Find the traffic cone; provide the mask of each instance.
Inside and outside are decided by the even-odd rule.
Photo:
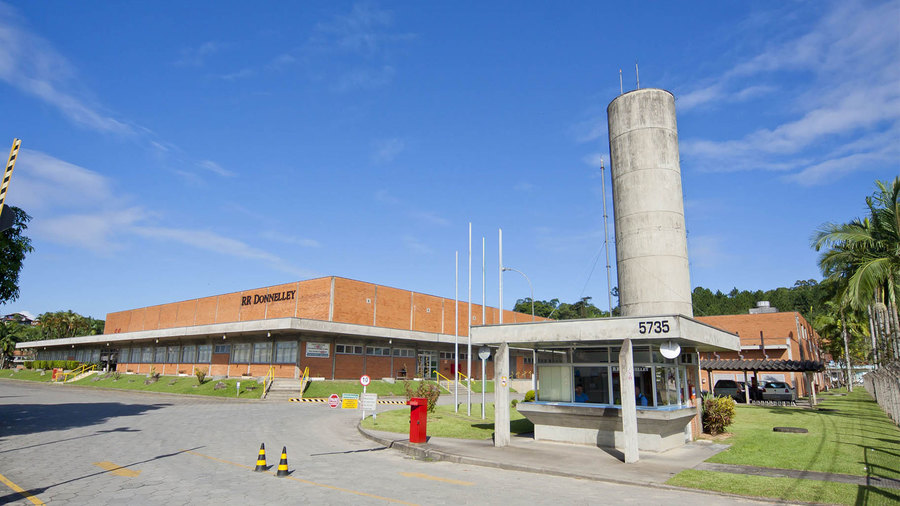
[[[288,468],[287,458],[286,453],[286,447],[283,447],[279,464],[277,470],[276,476],[281,477],[285,477],[289,475]]]
[[[256,466],[255,471],[260,472],[267,470],[267,466],[265,452],[265,447],[263,442],[260,448]]]

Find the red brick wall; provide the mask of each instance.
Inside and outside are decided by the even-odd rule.
[[[328,319],[331,291],[331,277],[327,277],[304,281],[299,282],[298,305],[295,317],[327,321]]]
[[[376,321],[376,326],[400,329],[410,329],[411,303],[411,295],[409,291],[394,288],[378,286],[378,295]]]
[[[333,321],[371,326],[374,322],[376,299],[376,289],[374,284],[361,282],[342,278],[334,278],[334,306]]]
[[[322,377],[330,380],[332,373],[332,357],[334,354],[334,347],[332,343],[329,347],[329,358],[311,357],[306,357],[306,349],[307,341],[302,341],[301,345],[300,364],[301,368],[309,367],[311,377]],[[320,340],[310,339],[314,342],[328,342],[325,340]]]

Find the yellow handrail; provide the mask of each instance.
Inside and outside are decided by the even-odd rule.
[[[303,393],[305,390],[306,384],[309,380],[309,367],[307,366],[304,370],[301,376],[300,383],[300,396],[302,399]]]
[[[64,383],[68,382],[70,376],[74,379],[80,375],[97,369],[97,364],[83,364],[75,369],[67,373],[63,373],[57,376],[59,382]]]
[[[463,378],[461,379],[469,379],[469,377],[465,374],[460,371],[457,371],[457,374]]]
[[[275,368],[274,366],[270,365],[268,371],[264,380],[264,389],[263,396],[267,395],[268,392],[273,382],[274,382]]]
[[[452,380],[443,375],[438,371],[434,370],[436,371],[434,371],[437,377],[437,382],[439,386],[439,387],[444,388],[449,392],[451,392],[450,385]],[[447,381],[447,386],[445,387],[441,382],[441,378],[442,378]]]

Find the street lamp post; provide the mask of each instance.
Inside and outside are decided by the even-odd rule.
[[[531,291],[531,309],[532,319],[534,322],[534,315],[535,317],[534,308],[534,295],[533,286],[529,278],[522,272],[516,269],[507,267],[503,267],[501,271],[513,271],[518,273],[524,277],[528,283]]]
[[[513,268],[506,267],[502,267],[501,271],[513,271],[518,273],[524,277],[528,283],[530,288],[531,294],[531,305],[532,321],[536,320],[535,319],[534,308],[534,295],[533,286],[529,278],[523,272]],[[532,390],[536,391],[537,387],[536,382],[536,375],[537,357],[536,350],[533,350],[532,377]]]

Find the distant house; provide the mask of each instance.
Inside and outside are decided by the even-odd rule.
[[[32,326],[36,324],[35,320],[31,318],[27,315],[22,313],[14,313],[3,316],[0,321],[7,322],[11,322],[18,323],[24,325],[28,325]]]
[[[761,301],[745,315],[700,316],[697,320],[740,335],[741,351],[735,352],[701,353],[701,365],[706,373],[701,381],[703,390],[712,391],[716,381],[723,379],[744,381],[744,371],[749,371],[751,377],[755,375],[760,384],[766,381],[782,381],[790,383],[801,396],[809,395],[811,388],[823,388],[825,384],[825,374],[819,371],[808,380],[798,368],[798,364],[818,363],[824,368],[825,355],[820,347],[820,337],[799,312],[782,312],[765,301]]]

